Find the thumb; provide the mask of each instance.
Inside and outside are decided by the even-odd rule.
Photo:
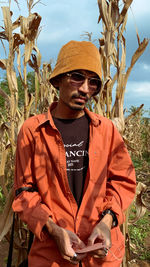
[[[87,245],[89,246],[93,245],[97,237],[97,235],[93,232],[88,239],[88,241]]]
[[[68,255],[71,259],[75,254],[75,250],[71,247],[69,247],[67,253],[67,257]]]

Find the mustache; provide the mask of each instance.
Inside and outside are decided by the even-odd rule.
[[[82,98],[83,96],[86,101],[90,100],[89,99],[89,97],[85,94],[82,92],[78,93],[74,93],[72,94],[72,98],[80,98],[81,97]]]

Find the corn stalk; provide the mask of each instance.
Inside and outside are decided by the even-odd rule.
[[[118,0],[98,0],[99,12],[99,23],[101,22],[103,30],[102,36],[99,40],[101,57],[102,62],[103,76],[103,84],[99,99],[96,99],[97,104],[95,108],[95,111],[113,120],[116,125],[121,133],[123,133],[125,127],[124,116],[124,111],[123,106],[124,102],[124,98],[127,82],[132,69],[139,58],[145,50],[148,44],[149,40],[145,38],[141,43],[137,32],[138,44],[138,48],[134,53],[131,60],[130,66],[126,69],[126,40],[124,36],[124,32],[126,28],[127,19],[128,11],[133,1],[133,0],[120,1]],[[115,100],[113,105],[112,90],[116,87]],[[112,65],[113,67],[113,73],[112,70]]]

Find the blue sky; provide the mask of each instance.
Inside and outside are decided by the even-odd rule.
[[[98,40],[101,36],[101,29],[100,24],[97,24],[99,13],[97,2],[97,0],[41,0],[42,4],[36,5],[32,12],[38,12],[42,17],[42,23],[41,21],[42,30],[38,39],[38,46],[42,55],[42,61],[49,62],[51,59],[54,65],[56,61],[57,55],[62,45],[71,40],[82,40],[86,38],[82,36],[86,32],[92,32],[94,43],[98,46]],[[150,109],[150,43],[146,50],[139,60],[136,64],[129,78],[126,90],[124,107],[128,108],[132,105],[136,106],[140,106],[140,104],[144,104],[145,109]],[[132,7],[129,11],[128,16],[127,30],[125,35],[127,44],[127,67],[128,67],[133,53],[138,47],[136,35],[135,24],[136,24],[141,41],[145,38],[143,37],[150,38],[150,15],[149,0],[133,0]],[[20,15],[27,16],[28,14],[25,0],[18,0],[21,9],[19,12],[16,2],[12,0],[11,5],[13,13],[13,21]],[[7,5],[7,1],[0,1],[0,5]],[[2,25],[2,13],[0,13],[0,25]]]

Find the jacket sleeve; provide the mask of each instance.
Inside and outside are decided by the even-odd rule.
[[[14,211],[18,213],[22,221],[26,223],[31,231],[42,241],[45,235],[43,228],[49,216],[52,216],[51,210],[43,203],[40,194],[37,192],[33,192],[23,191],[15,197],[12,207]],[[15,192],[18,188],[27,187],[36,187],[36,180],[34,176],[34,163],[33,165],[34,157],[34,140],[33,133],[31,128],[27,127],[27,123],[25,122],[20,131],[18,136],[17,143],[16,155],[15,172],[14,186]]]
[[[133,201],[136,189],[136,180],[134,167],[132,161],[128,152],[125,144],[121,136],[115,126],[112,123],[112,131],[111,142],[108,160],[108,173],[107,178],[108,176],[106,187],[106,196],[104,200],[104,205],[103,210],[108,209],[110,209],[115,212],[118,222],[119,225],[123,223],[125,219],[124,211],[128,208],[132,201]]]

